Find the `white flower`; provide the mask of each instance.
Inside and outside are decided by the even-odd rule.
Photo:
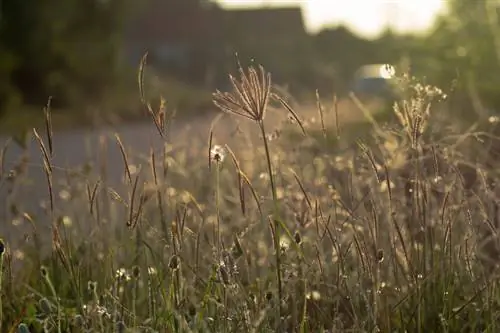
[[[157,272],[156,268],[151,266],[152,267],[148,267],[148,274],[151,275],[155,275]]]
[[[223,162],[224,159],[226,154],[226,151],[224,147],[218,145],[214,145],[210,151],[210,158],[211,160],[219,163]]]
[[[496,116],[490,116],[488,120],[491,123],[498,123],[500,120],[500,118]]]
[[[123,281],[129,281],[131,278],[130,274],[129,274],[125,268],[121,268],[116,271],[116,275],[115,275],[118,280]]]

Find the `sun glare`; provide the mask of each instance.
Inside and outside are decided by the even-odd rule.
[[[299,5],[303,8],[304,18],[309,32],[316,32],[326,26],[334,26],[340,24],[344,24],[357,33],[367,37],[373,37],[377,35],[389,26],[399,32],[420,32],[429,29],[432,25],[436,15],[444,11],[446,6],[446,2],[439,0],[423,0],[419,1],[409,0],[309,0],[300,1],[281,0],[218,0],[220,4],[226,8],[270,6]]]

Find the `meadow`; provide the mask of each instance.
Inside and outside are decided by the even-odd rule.
[[[26,221],[29,227],[23,244],[12,244],[5,238],[0,247],[1,283],[0,332],[435,332],[497,332],[500,327],[500,289],[498,283],[498,226],[496,116],[470,124],[454,117],[453,106],[441,90],[404,75],[398,79],[404,92],[384,117],[375,117],[353,96],[365,122],[343,124],[334,100],[329,104],[318,103],[316,112],[302,113],[300,104],[279,93],[265,69],[251,66],[230,77],[232,91],[214,93],[213,101],[223,116],[238,119],[243,125],[229,138],[218,137],[215,125],[204,140],[185,141],[183,149],[172,149],[175,137],[160,151],[142,152],[146,157],[141,165],[130,162],[126,148],[122,147],[123,169],[110,171],[122,174],[124,191],[107,187],[104,179],[95,178],[101,170],[67,172],[73,186],[62,195],[56,192],[51,161],[54,154],[50,107],[45,110],[45,129],[32,132],[40,147],[47,183],[47,204],[42,214],[35,215],[14,202],[9,218]],[[161,137],[167,134],[170,113],[163,103],[154,106],[142,100]],[[0,186],[15,187],[16,182],[24,181],[22,172],[1,168]],[[50,221],[49,237],[41,236],[42,221]]]

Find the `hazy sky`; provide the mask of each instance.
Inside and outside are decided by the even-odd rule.
[[[446,6],[446,0],[294,0],[216,0],[222,5],[227,8],[270,5],[282,5],[299,4],[303,9],[303,14],[309,31],[313,32],[317,31],[324,25],[336,25],[343,22],[359,34],[372,37],[379,33],[389,24],[398,31],[420,31],[425,30],[431,26],[437,13],[442,12]]]

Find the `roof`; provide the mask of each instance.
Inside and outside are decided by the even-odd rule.
[[[138,12],[131,24],[130,36],[144,41],[167,42],[174,42],[185,41],[191,43],[195,41],[202,41],[211,40],[217,37],[223,26],[218,23],[216,18],[220,10],[216,7],[200,7],[193,4],[187,4],[174,6],[168,1],[151,0],[148,4],[143,4],[142,10]]]
[[[247,9],[235,9],[225,11],[225,23],[226,29],[231,29],[233,32],[238,31],[239,33],[250,34],[260,36],[278,35],[299,34],[306,34],[306,33],[301,7],[292,6],[294,7],[282,7]]]

